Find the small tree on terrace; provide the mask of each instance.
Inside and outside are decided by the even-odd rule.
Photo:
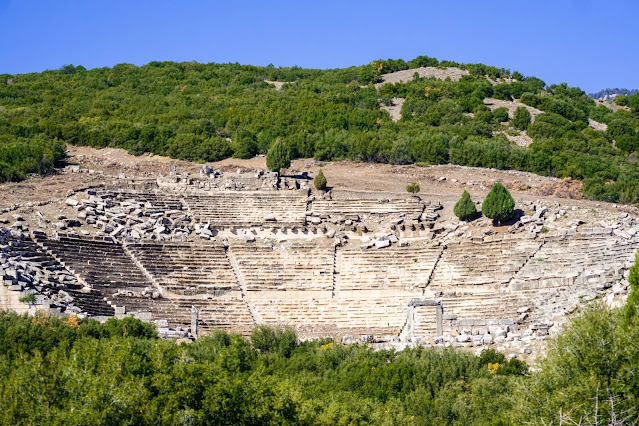
[[[515,201],[507,189],[499,182],[496,182],[491,189],[491,190],[482,203],[482,212],[485,216],[490,218],[497,222],[498,224],[511,218],[514,212]]]
[[[408,193],[415,194],[419,193],[421,189],[419,184],[415,182],[412,183],[408,185],[407,184],[406,190]]]
[[[527,108],[520,106],[515,110],[513,118],[511,121],[512,126],[518,129],[522,130],[526,130],[528,126],[531,122],[531,115]]]
[[[326,190],[327,185],[327,181],[325,177],[321,168],[320,169],[318,173],[315,177],[314,180],[314,184],[315,188],[322,191]]]
[[[279,173],[282,168],[286,168],[290,167],[290,152],[287,146],[278,138],[275,143],[269,150],[267,154],[266,160],[266,164],[269,170]]]
[[[471,198],[469,193],[465,190],[462,195],[458,202],[454,205],[454,213],[460,220],[465,221],[471,220],[477,213],[475,205]]]

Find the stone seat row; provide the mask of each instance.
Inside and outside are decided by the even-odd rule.
[[[150,287],[152,284],[124,250],[121,245],[102,241],[61,237],[59,240],[49,239],[40,236],[39,241],[48,250],[52,252],[54,256],[62,261],[66,267],[72,270],[93,288],[102,289],[107,293],[112,293],[124,288],[135,289]]]
[[[328,247],[317,247],[298,245],[288,248],[254,245],[232,245],[229,250],[236,259],[238,268],[249,291],[287,289],[300,289],[325,291],[332,289],[333,275],[333,249]]]
[[[253,300],[256,310],[264,323],[271,324],[312,324],[316,326],[330,326],[347,333],[349,329],[381,329],[385,330],[384,334],[398,335],[406,319],[408,298],[379,298],[377,299],[363,299],[291,300],[283,299],[261,300]]]
[[[106,301],[102,293],[95,290],[84,289],[82,284],[73,278],[70,272],[54,258],[42,251],[40,247],[31,240],[27,238],[21,239],[14,239],[11,254],[12,256],[39,266],[40,275],[43,279],[39,284],[42,288],[41,292],[51,295],[55,295],[60,293],[60,291],[64,291],[73,297],[74,304],[81,309],[81,311],[91,316],[113,316],[114,310]],[[64,273],[64,280],[60,280],[60,272]]]
[[[221,290],[240,290],[223,247],[211,245],[203,246],[195,244],[181,243],[171,243],[161,244],[146,243],[126,245],[133,255],[153,277],[158,284],[170,291],[185,294],[203,294]]]
[[[533,253],[541,246],[540,242],[532,240],[521,240],[521,247],[512,241],[506,242],[502,241],[479,244],[472,242],[449,244],[437,265],[433,274],[432,285],[441,287],[455,285],[497,285],[509,282],[512,278],[527,262],[531,253]]]
[[[122,202],[144,203],[147,210],[154,209],[158,211],[171,210],[183,210],[184,208],[183,203],[179,197],[164,193],[160,194],[147,192],[140,192],[104,191],[97,194],[102,198],[108,198]]]
[[[127,313],[150,313],[152,320],[168,320],[169,326],[188,328],[191,324],[191,307],[194,306],[199,309],[199,316],[201,328],[205,331],[216,329],[245,333],[253,327],[253,319],[245,302],[237,298],[222,298],[204,299],[183,297],[167,299],[153,299],[122,296],[116,296],[111,299],[116,306],[125,306]]]
[[[337,254],[337,283],[340,290],[390,289],[391,288],[422,287],[426,286],[441,252],[441,248],[413,247],[395,247],[378,251],[355,249],[338,249]]]
[[[528,297],[535,296],[530,294],[522,295],[507,293],[496,293],[494,294],[466,295],[458,297],[445,297],[441,299],[444,314],[452,314],[456,315],[458,319],[473,318],[491,319],[506,318],[512,319],[517,318],[517,310],[529,302]]]
[[[103,295],[100,291],[94,290],[83,291],[67,288],[66,291],[75,299],[82,310],[92,316],[103,316],[105,317],[114,316],[115,312],[114,308],[107,303]]]
[[[424,209],[424,205],[418,199],[410,198],[411,199],[395,200],[384,202],[378,200],[352,199],[316,200],[311,203],[310,210],[314,215],[358,215],[371,214],[382,215],[391,214],[398,215],[403,214],[408,215],[414,219],[418,219]]]

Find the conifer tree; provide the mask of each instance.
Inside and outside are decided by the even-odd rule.
[[[455,204],[453,212],[460,220],[465,221],[472,219],[477,213],[475,205],[468,191],[464,190],[463,194],[457,203]]]
[[[499,224],[500,223],[511,218],[514,212],[515,201],[507,189],[499,182],[494,184],[489,193],[484,200],[482,204],[482,213],[487,217],[491,218]]]
[[[288,148],[279,138],[275,143],[269,150],[267,154],[266,161],[267,166],[271,171],[278,172],[283,168],[288,168],[290,165],[290,153]]]
[[[323,169],[322,171],[321,167],[318,173],[315,177],[314,180],[314,184],[315,188],[322,191],[326,190],[327,185],[327,181],[323,173]]]

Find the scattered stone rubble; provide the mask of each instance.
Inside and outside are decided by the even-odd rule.
[[[95,298],[102,299],[99,295],[87,288],[77,280],[73,274],[47,256],[28,236],[19,231],[0,228],[0,278],[5,288],[19,296],[13,298],[25,299],[32,295],[31,300],[28,304],[30,313],[37,309],[44,309],[56,315],[65,314],[74,314],[82,317],[87,315],[87,308],[96,308],[95,304],[90,300]],[[94,310],[95,313],[100,313],[109,316],[114,314],[107,306],[105,310]]]
[[[133,241],[142,239],[161,240],[185,240],[194,229],[191,224],[191,218],[179,202],[157,203],[152,200],[141,201],[131,197],[127,194],[107,191],[99,192],[88,190],[89,198],[80,200],[73,198],[66,199],[66,204],[75,208],[78,219],[65,219],[60,222],[54,223],[54,227],[60,230],[82,226],[81,221],[99,230],[95,235],[102,236],[109,236],[122,240],[129,240]],[[168,205],[169,209],[165,209]]]

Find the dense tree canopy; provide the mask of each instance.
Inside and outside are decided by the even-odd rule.
[[[502,354],[487,350],[479,356],[448,350],[408,349],[402,352],[376,351],[361,345],[345,346],[328,340],[300,343],[291,330],[261,326],[255,329],[249,339],[219,331],[185,346],[155,338],[152,326],[133,319],[111,320],[102,325],[92,320],[61,320],[44,316],[29,317],[0,312],[0,424],[271,424],[421,424],[433,422],[451,424],[487,424],[499,418],[510,405],[505,396],[506,390],[512,389],[513,379],[526,373],[526,366],[518,360],[507,361]]]
[[[517,74],[515,79],[507,79],[509,71],[480,64],[463,64],[422,56],[409,61],[391,59],[374,61],[364,66],[328,70],[264,67],[244,65],[155,62],[139,67],[127,64],[89,70],[80,66],[66,65],[59,70],[19,75],[0,75],[0,180],[18,180],[30,173],[47,173],[62,160],[64,143],[104,147],[122,147],[134,154],[149,152],[194,161],[215,161],[231,156],[244,158],[267,153],[278,138],[289,147],[291,158],[314,157],[320,160],[348,160],[399,163],[455,164],[523,170],[546,175],[584,180],[584,193],[589,198],[623,202],[639,202],[639,182],[626,177],[635,175],[639,166],[632,155],[639,147],[639,94],[627,97],[629,111],[597,106],[582,90],[562,84],[546,86],[542,80]],[[509,124],[503,108],[491,112],[481,105],[490,96],[506,100],[517,99],[544,112],[526,130],[535,142],[529,147],[517,147],[502,135],[527,126],[522,108]],[[373,86],[383,74],[422,66],[462,68],[470,72],[458,81],[418,78],[408,82]],[[404,98],[401,121],[395,122],[379,106],[395,97]],[[597,131],[588,127],[589,118],[608,125],[608,131]],[[266,81],[286,82],[279,91]]]

